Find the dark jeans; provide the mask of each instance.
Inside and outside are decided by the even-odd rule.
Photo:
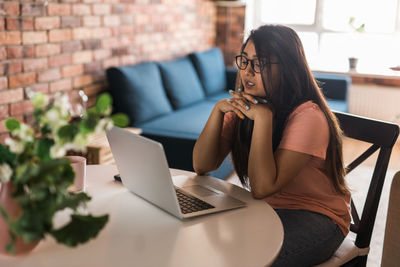
[[[284,241],[280,253],[272,266],[291,266],[312,266],[323,262],[329,259],[340,245],[344,239],[344,235],[338,226],[327,216],[314,212],[303,210],[295,210],[275,209],[282,222],[284,230]]]

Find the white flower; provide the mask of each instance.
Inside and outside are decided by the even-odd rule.
[[[71,111],[71,105],[69,101],[69,97],[65,94],[56,93],[53,106],[60,110],[61,116],[64,117],[68,116],[69,112],[70,109]]]
[[[21,154],[24,150],[24,145],[23,143],[10,138],[6,138],[5,143],[5,144],[9,146],[11,152],[15,153],[16,154]]]
[[[33,104],[35,108],[39,109],[43,109],[48,105],[49,99],[47,95],[39,92],[31,94],[30,92],[29,97],[30,97]]]
[[[90,141],[89,136],[85,134],[79,133],[74,137],[73,143],[75,146],[75,148],[77,148],[81,150],[84,150],[86,146]]]
[[[46,112],[42,118],[41,123],[44,124],[48,124],[49,128],[51,129],[53,133],[56,133],[60,127],[61,127],[67,124],[67,122],[66,120],[62,118],[60,113],[57,109],[53,108],[52,108]]]
[[[95,133],[102,133],[104,131],[110,130],[113,126],[114,125],[112,120],[108,118],[104,118],[100,120],[96,126],[95,131]]]
[[[51,158],[60,158],[64,156],[65,156],[66,152],[66,151],[65,147],[57,144],[53,145],[50,149],[50,154]]]
[[[12,133],[15,136],[19,137],[22,141],[31,142],[33,141],[34,137],[34,132],[33,128],[27,125],[28,124],[21,123],[19,128],[14,130]]]
[[[13,173],[13,171],[10,166],[6,163],[2,163],[4,164],[0,164],[0,183],[5,183],[9,181]]]

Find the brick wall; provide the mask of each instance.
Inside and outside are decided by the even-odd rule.
[[[31,118],[32,107],[26,96],[27,88],[51,94],[59,91],[68,92],[71,98],[76,98],[78,89],[83,89],[93,102],[95,95],[107,89],[104,70],[112,66],[128,65],[151,60],[168,60],[191,52],[204,50],[215,45],[215,24],[216,10],[213,2],[208,0],[50,0],[26,0],[14,1],[0,1],[0,142],[5,138],[4,120],[10,116],[29,122]]]

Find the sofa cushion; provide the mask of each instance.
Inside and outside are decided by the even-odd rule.
[[[138,125],[136,126],[142,129],[143,134],[148,134],[159,135],[182,138],[191,139],[196,140],[200,134],[209,117],[214,106],[216,102],[208,101],[203,101],[198,104],[178,110],[169,114]]]
[[[327,99],[327,103],[331,110],[343,112],[348,112],[348,105],[347,101],[343,100],[341,100]]]
[[[216,102],[225,98],[230,98],[233,96],[231,95],[226,91],[222,91],[224,92],[219,92],[215,94],[213,94],[207,97],[207,101],[214,101]]]
[[[322,83],[320,86],[325,96],[330,99],[343,100],[347,100],[347,96],[351,83],[351,79],[348,75],[342,74],[327,73],[323,73],[313,72],[315,79]]]
[[[179,109],[204,99],[204,93],[199,79],[195,69],[189,58],[185,57],[172,61],[159,63],[165,89],[172,104],[175,109]]]
[[[203,52],[197,52],[190,54],[190,57],[193,62],[196,69],[198,73],[199,77],[204,89],[207,96],[214,94],[221,91],[226,90],[227,84],[226,71],[223,56],[221,50],[218,48],[214,48]]]
[[[124,112],[129,116],[131,124],[132,125],[149,120],[172,111],[172,107],[163,88],[160,72],[156,64],[150,62],[133,66],[117,67],[107,69],[107,77],[110,88],[110,92],[113,98],[115,110],[119,112]]]

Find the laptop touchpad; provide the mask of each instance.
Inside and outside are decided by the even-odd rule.
[[[193,185],[191,186],[186,186],[182,187],[184,190],[190,193],[192,193],[202,197],[213,195],[219,194],[218,193],[218,191],[214,191],[199,185]]]

